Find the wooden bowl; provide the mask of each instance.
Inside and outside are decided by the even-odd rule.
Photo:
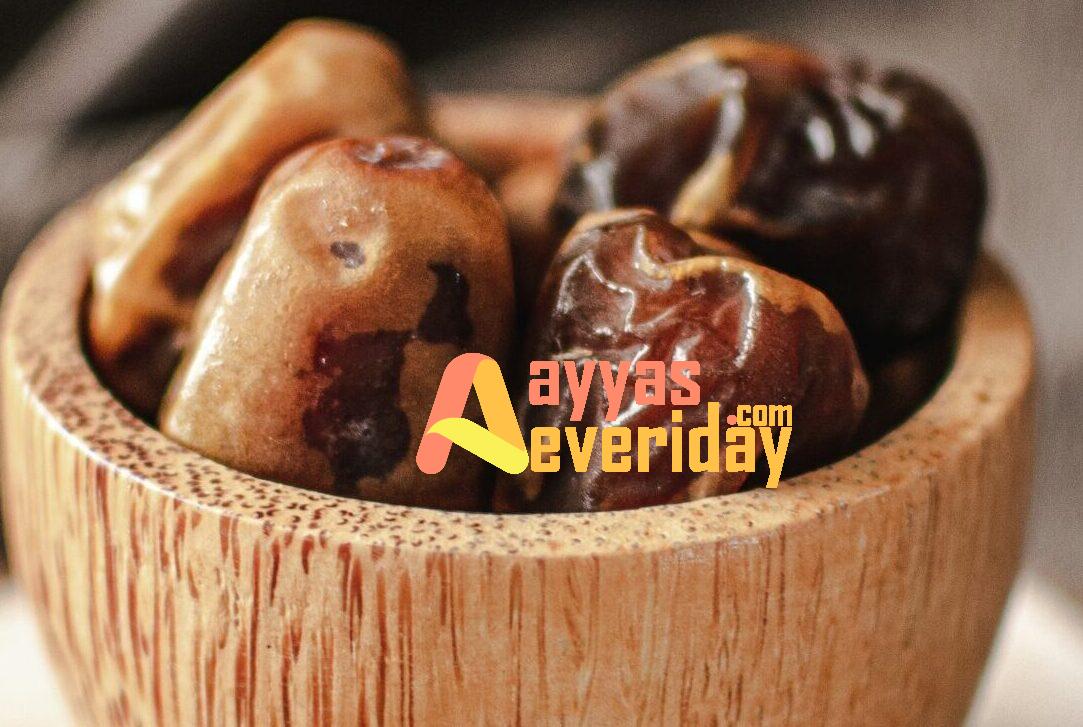
[[[997,265],[983,261],[964,306],[953,368],[930,402],[884,439],[833,465],[787,481],[776,491],[760,490],[676,505],[601,514],[495,516],[399,507],[327,496],[246,476],[186,450],[132,416],[98,383],[81,350],[79,316],[90,267],[78,209],[54,223],[24,256],[7,289],[0,320],[5,462],[4,512],[14,569],[37,610],[55,664],[80,717],[97,724],[585,724],[764,722],[772,724],[946,724],[964,717],[1017,565],[1031,462],[1032,334],[1020,296]]]

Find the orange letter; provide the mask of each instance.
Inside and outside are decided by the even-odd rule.
[[[557,361],[532,361],[529,368],[531,379],[528,386],[529,402],[535,406],[559,404],[559,367]],[[542,379],[533,377],[544,375]],[[546,393],[542,393],[543,386]]]
[[[635,384],[635,403],[642,405],[662,405],[666,403],[665,387],[666,377],[666,367],[663,361],[639,361],[636,365],[636,374],[638,378]]]
[[[583,361],[583,374],[581,380],[577,375],[577,368],[574,361],[564,361],[564,368],[573,404],[571,416],[571,421],[577,422],[581,420],[584,412],[586,402],[594,372],[597,366],[597,360],[587,359]]]
[[[700,374],[700,363],[696,361],[674,361],[671,365],[671,380],[683,390],[674,391],[671,395],[671,403],[675,405],[689,405],[694,406],[700,404],[700,388],[698,383],[691,378]]]
[[[600,368],[603,387],[607,401],[606,421],[614,421],[620,410],[626,386],[631,363],[625,359],[619,362],[615,377],[613,370],[613,365],[608,361],[601,361]]]

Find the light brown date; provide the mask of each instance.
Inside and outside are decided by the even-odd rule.
[[[161,431],[187,446],[242,471],[301,486],[378,501],[454,509],[477,509],[485,503],[478,458],[457,449],[440,475],[422,475],[412,460],[445,365],[463,351],[482,352],[500,360],[508,347],[513,315],[513,289],[509,248],[501,209],[480,178],[443,148],[414,137],[381,137],[365,140],[335,140],[310,146],[284,161],[263,186],[241,240],[219,268],[200,303],[190,345],[169,386],[160,415]]]
[[[341,22],[299,21],[285,28],[210,95],[180,125],[144,157],[95,196],[91,204],[95,255],[88,318],[88,345],[102,376],[127,403],[144,416],[152,416],[177,356],[197,298],[215,266],[238,235],[261,181],[279,160],[313,140],[341,135],[360,136],[421,130],[414,92],[395,50],[380,36]]]

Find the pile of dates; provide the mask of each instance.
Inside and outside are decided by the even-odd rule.
[[[605,472],[596,466],[497,478],[484,461],[455,446],[439,474],[423,474],[413,462],[445,366],[464,351],[490,355],[505,367],[522,426],[595,427],[607,419],[605,396],[593,389],[579,418],[566,391],[556,405],[534,406],[526,399],[528,362],[699,361],[700,403],[682,409],[686,428],[704,423],[707,402],[789,404],[795,421],[787,466],[790,474],[835,460],[904,419],[932,391],[950,356],[951,325],[977,255],[986,198],[981,152],[964,117],[938,89],[909,72],[823,59],[799,48],[734,35],[701,38],[636,68],[588,104],[556,100],[419,98],[396,51],[380,36],[339,22],[303,21],[285,28],[130,169],[96,193],[86,207],[95,258],[86,320],[88,351],[102,379],[127,406],[185,446],[246,473],[316,490],[391,503],[464,510],[581,511],[630,508],[729,493],[757,483],[757,473]],[[646,427],[669,421],[675,405],[643,407],[628,399],[615,417],[623,426]],[[472,396],[465,417],[481,420]]]

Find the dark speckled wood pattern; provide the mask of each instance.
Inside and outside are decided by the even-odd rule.
[[[1030,467],[1032,337],[1023,304],[999,267],[984,263],[965,304],[956,363],[935,397],[899,429],[852,457],[767,490],[634,511],[588,514],[506,516],[437,512],[336,498],[248,477],[180,448],[124,410],[98,383],[80,351],[77,316],[89,266],[77,210],[52,225],[26,255],[7,288],[0,320],[4,447],[4,515],[16,574],[36,605],[53,659],[81,718],[96,724],[437,724],[454,714],[459,724],[812,723],[936,724],[957,722],[965,713],[1017,563]]]

